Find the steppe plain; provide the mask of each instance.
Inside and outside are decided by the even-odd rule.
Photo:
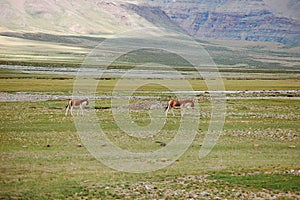
[[[300,131],[300,59],[298,47],[289,47],[276,43],[205,41],[199,41],[212,57],[219,69],[226,92],[226,115],[224,127],[214,148],[205,158],[199,159],[198,155],[209,125],[211,113],[211,99],[204,80],[195,78],[188,80],[196,92],[194,100],[200,105],[199,116],[200,120],[199,129],[193,142],[185,153],[170,166],[156,171],[144,173],[127,173],[111,169],[94,158],[82,144],[71,116],[64,116],[66,102],[72,95],[76,72],[87,55],[104,38],[74,37],[42,35],[35,38],[1,36],[0,55],[0,117],[0,153],[1,157],[0,174],[0,199],[189,199],[300,199],[299,135]],[[83,111],[86,113],[95,111],[99,120],[94,123],[99,123],[114,144],[130,151],[152,151],[163,148],[162,144],[172,140],[180,124],[180,112],[176,111],[175,116],[169,115],[163,128],[155,137],[137,138],[126,135],[115,123],[111,108],[112,91],[118,79],[112,76],[100,80],[93,106]],[[133,122],[141,126],[147,126],[150,122],[149,109],[163,110],[173,93],[165,88],[155,84],[148,84],[136,90],[129,106]],[[178,90],[185,91],[180,86],[181,80],[170,80],[166,77],[158,82],[171,81],[178,85]],[[189,68],[183,68],[184,73],[194,73]],[[121,70],[129,66],[112,66]],[[136,81],[142,81],[144,77],[137,77]]]

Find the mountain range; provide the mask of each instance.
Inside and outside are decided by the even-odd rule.
[[[106,0],[2,0],[0,3],[0,35],[15,33],[42,33],[60,35],[75,35],[98,36],[104,37],[130,29],[156,26],[166,29],[174,29],[182,31],[197,38],[210,38],[226,40],[238,40],[272,42],[278,42],[289,45],[296,46],[300,43],[300,2],[299,0],[289,0],[285,1],[277,0],[167,0],[147,0],[142,1],[128,0],[114,0],[110,1]]]

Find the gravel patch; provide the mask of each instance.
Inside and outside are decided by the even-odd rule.
[[[39,101],[56,100],[64,100],[70,98],[70,96],[60,95],[56,95],[48,94],[50,95],[44,94],[32,94],[23,92],[11,93],[2,93],[4,92],[0,93],[0,102],[15,102],[28,101],[35,102]]]
[[[254,191],[240,187],[231,187],[217,180],[209,179],[207,175],[188,175],[184,176],[171,178],[169,177],[164,180],[151,182],[151,181],[132,183],[127,182],[118,184],[110,184],[110,185],[101,183],[92,185],[85,180],[88,192],[93,194],[100,193],[108,198],[112,197],[118,199],[190,199],[188,200],[204,199],[210,200],[217,199],[255,199],[259,200],[268,199],[280,199],[284,198],[295,199],[300,199],[300,194],[293,192],[278,192],[265,189],[258,189]],[[80,199],[85,194],[78,193],[74,196]],[[220,184],[224,184],[221,190],[220,188]]]
[[[225,91],[226,97],[228,99],[300,99],[300,90],[276,91],[267,91],[264,90],[260,91]],[[71,95],[56,95],[52,94],[34,93],[22,92],[10,93],[0,92],[0,102],[11,102],[28,101],[37,102],[35,101],[57,100],[61,100],[68,99],[72,97]],[[205,99],[210,100],[210,96],[209,92],[205,91],[177,91],[176,93],[188,94],[199,95],[199,99]],[[95,99],[112,98],[108,96],[98,96],[96,98],[92,97],[89,99]],[[135,98],[144,99],[149,98],[145,95]],[[156,103],[158,102],[153,102],[155,103],[153,108],[160,107],[162,106]],[[162,92],[157,92],[157,96],[161,96]],[[148,97],[151,98],[156,98],[154,97]],[[154,91],[150,93],[155,93]],[[145,106],[140,106],[143,108]]]

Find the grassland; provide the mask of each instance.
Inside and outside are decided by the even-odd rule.
[[[299,155],[300,111],[299,92],[288,94],[275,91],[300,90],[299,69],[299,53],[296,48],[288,48],[280,45],[270,46],[264,43],[250,43],[244,44],[231,42],[224,44],[218,41],[201,42],[220,68],[221,73],[230,73],[224,79],[225,90],[247,91],[256,90],[256,93],[240,93],[229,95],[226,101],[227,111],[224,128],[215,147],[206,158],[199,159],[198,155],[206,135],[211,113],[211,103],[208,94],[200,94],[196,97],[200,105],[200,123],[195,139],[186,152],[170,166],[157,171],[139,174],[121,172],[111,169],[95,159],[82,144],[71,116],[64,117],[66,99],[72,95],[75,77],[70,75],[34,74],[0,68],[0,96],[4,97],[0,103],[0,199],[179,199],[300,199],[300,159]],[[61,67],[78,68],[85,57],[102,38],[58,36],[48,35],[24,34],[19,36],[0,36],[0,64],[40,66],[52,68]],[[115,144],[130,151],[151,151],[162,148],[162,143],[168,143],[173,137],[180,123],[180,114],[176,111],[174,118],[171,114],[163,128],[155,137],[134,138],[125,134],[117,125],[112,114],[110,94],[119,79],[111,78],[98,81],[97,95],[102,99],[95,101],[95,111],[99,120],[94,122],[100,124],[107,135]],[[131,101],[132,105],[142,105],[154,101],[165,105],[170,95],[167,89],[156,84],[147,84],[134,93],[137,97]],[[139,107],[130,111],[134,122],[142,126],[149,125],[149,110]],[[207,91],[205,81],[200,79],[189,79],[194,90]],[[159,83],[171,83],[177,86],[178,90],[183,90],[181,80],[165,80]],[[24,97],[14,101],[5,101],[6,95],[19,95]],[[63,98],[38,99],[39,95],[62,96]],[[134,79],[127,84],[143,81],[140,79]],[[27,96],[36,95],[34,101]],[[85,114],[91,112],[93,108],[85,110]],[[247,77],[243,77],[240,73],[247,73]],[[130,85],[123,85],[124,90]],[[192,70],[184,67],[184,71]],[[266,93],[274,89],[274,93]]]
[[[72,94],[73,89],[73,85],[77,77],[72,76],[60,75],[38,74],[30,74],[8,70],[0,69],[0,76],[1,80],[0,85],[0,92],[16,92],[20,91],[25,92],[45,92],[67,94]],[[225,79],[223,80],[225,89],[230,90],[297,90],[300,88],[300,80],[297,78],[277,79],[271,80],[259,80],[256,76],[252,79],[248,80],[231,80]],[[99,81],[99,84],[97,90],[100,93],[113,91],[114,87],[118,81],[117,79],[104,79]],[[208,89],[206,84],[204,80],[189,80],[194,90],[200,90],[204,91]],[[176,85],[177,90],[186,90],[182,87],[181,81],[183,84],[185,80],[159,80],[159,84],[160,83],[167,85]],[[138,90],[145,91],[165,91],[169,90],[164,87],[157,85],[154,84],[150,85],[146,85]],[[138,82],[143,82],[143,79],[134,79],[131,81],[127,81],[127,85],[123,86],[124,90],[129,87],[131,83]]]
[[[270,198],[275,197],[279,199],[299,199],[300,168],[299,164],[300,100],[296,98],[284,99],[279,98],[271,99],[227,99],[227,112],[225,125],[217,144],[208,156],[200,160],[198,154],[207,130],[211,111],[209,98],[205,96],[198,96],[201,109],[199,130],[194,141],[185,154],[174,163],[166,168],[149,173],[135,174],[116,171],[109,168],[91,156],[85,147],[79,145],[81,141],[77,133],[72,116],[64,117],[65,100],[6,102],[0,102],[1,111],[0,146],[1,157],[0,176],[0,199],[100,199],[133,198],[148,199],[159,198],[184,199],[191,198],[200,199],[213,198],[241,199]],[[174,117],[170,116],[163,130],[153,138],[133,138],[123,133],[115,123],[110,107],[110,99],[104,99],[96,102],[96,113],[100,120],[98,122],[111,140],[120,147],[133,151],[141,150],[146,151],[162,148],[158,142],[167,142],[171,140],[180,122],[180,115],[176,111]],[[25,74],[2,70],[0,82],[0,91],[6,93],[22,92],[54,95],[58,94],[71,95],[74,77],[64,76]],[[299,90],[300,84],[299,79],[285,79],[281,80],[225,80],[225,86],[227,90],[271,90],[275,89],[286,90]],[[149,121],[148,110],[138,109],[131,112],[136,124],[147,125]],[[100,95],[110,91],[117,80],[104,80],[99,89]],[[190,80],[195,89],[205,90],[204,80]],[[148,85],[142,90],[151,92],[163,91],[164,88]],[[154,98],[146,96],[142,99],[137,98],[132,104],[141,103]],[[163,95],[156,94],[156,100],[163,102],[167,100]]]
[[[187,198],[187,193],[198,195],[202,192],[207,192],[210,197],[233,198],[248,198],[255,194],[260,192],[281,197],[291,196],[292,199],[299,195],[299,175],[293,174],[299,170],[299,125],[299,100],[233,100],[228,102],[228,112],[224,132],[212,152],[204,160],[199,160],[197,156],[200,149],[208,122],[208,118],[203,117],[199,132],[195,140],[186,153],[175,163],[169,167],[155,172],[142,174],[134,174],[118,172],[108,168],[93,158],[84,147],[77,147],[80,142],[71,117],[64,118],[64,101],[1,103],[1,194],[1,198],[23,198],[27,199],[64,198],[103,198],[132,197],[148,198],[161,196],[163,198]],[[96,111],[100,119],[104,121],[102,126],[117,145],[132,150],[143,144],[143,148],[151,149],[160,147],[153,139],[137,140],[122,136],[122,132],[117,128],[109,110]],[[173,123],[178,123],[178,114],[174,121],[169,121],[164,131],[154,139],[166,142],[172,137]],[[209,102],[202,102],[203,116],[207,116],[209,112]],[[135,115],[142,116],[148,111],[142,110]],[[148,119],[139,117],[140,121],[144,122]],[[187,192],[176,193],[184,188]],[[150,185],[151,189],[146,189],[146,185]],[[48,143],[51,147],[45,147]]]
[[[52,67],[57,67],[61,66],[70,67],[79,67],[87,55],[105,39],[100,37],[65,35],[58,35],[38,33],[0,33],[0,64],[19,65],[26,65]],[[299,72],[300,63],[299,56],[299,47],[291,47],[276,43],[249,42],[208,40],[209,41],[199,41],[217,65],[219,69],[239,70],[243,69],[254,70],[278,71],[295,70]],[[135,59],[136,64],[152,57],[157,61],[165,62],[169,64],[174,64],[174,55],[165,55],[160,52],[156,54],[149,53],[138,57],[132,55],[131,59]],[[181,64],[186,62],[176,58]],[[129,58],[123,58],[124,61]]]

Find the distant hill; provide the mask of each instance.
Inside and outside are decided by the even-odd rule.
[[[156,5],[161,5],[161,9],[165,11],[170,18],[184,29],[190,34],[199,38],[211,38],[220,39],[256,41],[279,42],[290,45],[299,45],[300,39],[300,0],[288,0],[284,1],[280,0],[203,0],[175,0],[171,1],[161,0],[153,0]]]
[[[131,10],[121,5],[120,1],[78,0],[40,0],[36,1],[32,0],[2,0],[0,3],[0,31],[3,32],[11,31],[22,32],[40,32],[54,34],[69,34],[82,35],[111,34],[129,29],[133,27],[150,26],[148,22],[136,14]]]
[[[213,0],[209,1],[205,0],[149,0],[145,1],[123,0],[38,0],[2,0],[0,3],[0,33],[14,32],[45,33],[63,35],[95,35],[103,37],[116,33],[132,29],[153,26],[182,30],[198,38],[209,38],[229,40],[266,41],[279,42],[290,45],[299,45],[300,37],[300,19],[299,15],[300,1],[296,0],[283,1],[277,0]]]

